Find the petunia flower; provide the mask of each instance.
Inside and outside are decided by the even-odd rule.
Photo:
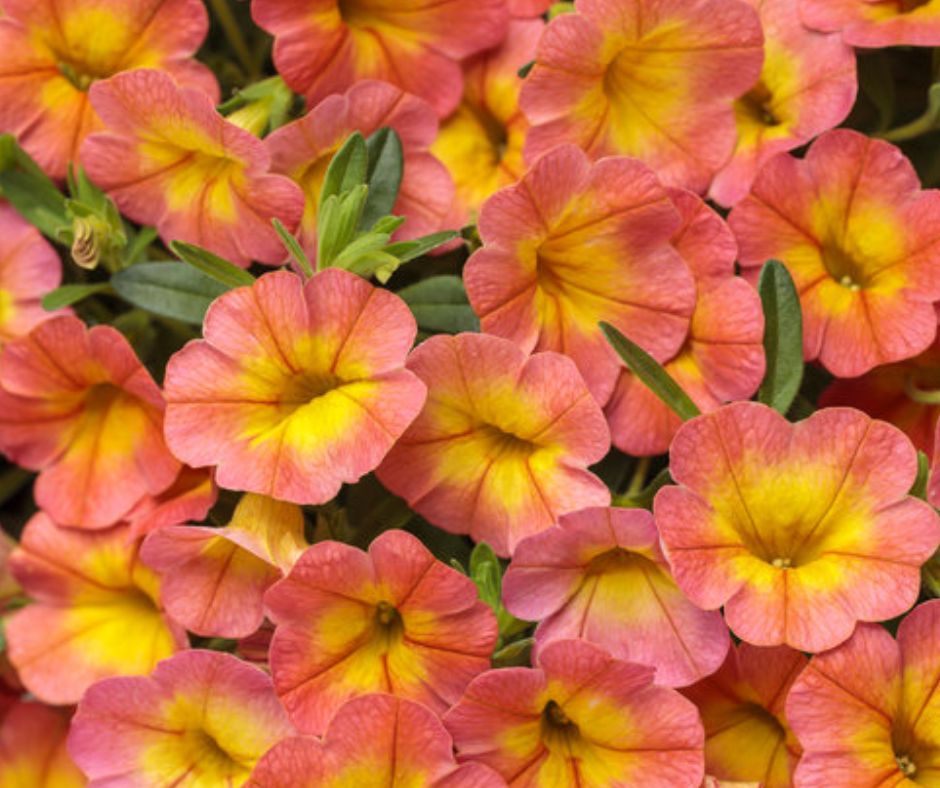
[[[645,788],[655,786],[698,786],[703,778],[703,729],[694,706],[674,690],[653,685],[653,669],[615,659],[598,647],[581,640],[554,641],[541,652],[535,668],[511,668],[488,671],[471,682],[461,701],[444,716],[444,723],[453,736],[459,760],[480,762],[500,773],[513,788],[577,785],[585,788]]]
[[[166,243],[176,240],[197,244],[244,268],[253,260],[274,265],[284,261],[284,248],[271,223],[277,217],[291,231],[298,225],[303,209],[303,196],[298,186],[285,177],[269,173],[270,157],[262,141],[221,117],[207,94],[190,88],[181,88],[164,72],[144,69],[120,74],[91,87],[91,102],[107,129],[90,136],[82,146],[81,157],[90,178],[110,195],[123,213],[134,221],[155,226]]]
[[[64,710],[57,709],[32,701],[18,701],[5,713],[0,721],[0,786],[7,788],[84,788],[87,783],[82,774],[72,761],[66,749],[66,738],[69,728],[70,715]]]
[[[899,624],[896,641],[884,627],[861,624],[850,640],[834,650],[813,657],[790,690],[785,713],[804,750],[793,781],[802,788],[847,788],[865,785],[905,788],[936,785],[940,762],[940,603],[936,600],[919,605]]]
[[[218,466],[216,478],[221,487],[250,491],[293,503],[318,504],[333,499],[343,482],[351,483],[375,468],[420,410],[425,398],[425,385],[402,365],[416,335],[416,323],[404,302],[390,292],[374,287],[360,277],[339,269],[325,269],[306,283],[287,271],[265,274],[253,286],[234,289],[216,300],[205,315],[204,340],[190,343],[170,359],[165,382],[167,401],[166,437],[175,454],[193,467]]]
[[[827,408],[794,425],[765,405],[741,401],[685,423],[670,447],[670,471],[679,486],[662,487],[654,502],[654,514],[677,584],[694,603],[707,610],[723,606],[727,624],[740,639],[758,646],[788,645],[798,650],[816,652],[835,647],[849,637],[858,621],[883,621],[901,614],[914,604],[920,589],[920,569],[940,543],[940,517],[928,504],[907,495],[917,473],[916,454],[909,440],[896,428],[852,409]]]
[[[683,694],[695,703],[701,714],[705,730],[705,750],[706,772],[729,784],[750,783],[766,788],[791,788],[793,773],[802,751],[787,721],[784,708],[790,687],[807,664],[806,656],[788,647],[762,648],[743,643],[733,647],[718,672],[683,690]]]
[[[940,298],[940,222],[940,191],[921,191],[917,174],[898,148],[847,129],[826,132],[814,142],[803,160],[782,154],[766,164],[759,173],[749,197],[736,205],[728,220],[740,246],[739,264],[754,275],[766,259],[780,259],[791,273],[800,296],[804,323],[804,355],[807,361],[818,360],[837,377],[857,377],[876,366],[917,356],[933,342],[938,328],[933,304]]]
[[[840,124],[850,112],[857,94],[856,68],[854,50],[837,34],[809,30],[799,21],[799,0],[747,0],[759,13],[765,37],[763,70],[757,83],[734,103],[738,137],[733,157],[717,174],[710,188],[710,196],[722,205],[733,205],[747,195],[760,167],[775,155],[801,146],[823,132]]]
[[[81,142],[91,133],[102,129],[102,121],[89,102],[89,88],[96,82],[123,71],[140,68],[160,69],[181,85],[200,90],[217,103],[220,89],[212,72],[192,57],[206,37],[210,21],[202,0],[2,0],[0,10],[0,132],[11,132],[52,178],[65,179],[70,162],[77,164]]]
[[[841,31],[845,42],[851,46],[865,48],[879,48],[895,46],[940,46],[940,4],[935,0],[799,0],[800,17],[804,25],[810,28],[824,31]]]
[[[463,334],[455,336],[438,335],[422,343],[410,356],[407,367],[429,386],[428,401],[415,423],[403,434],[376,473],[382,483],[430,522],[453,533],[467,533],[476,541],[485,541],[500,555],[508,557],[523,538],[552,526],[562,514],[589,506],[609,505],[609,489],[586,468],[601,459],[609,449],[609,433],[601,412],[570,359],[555,353],[541,353],[528,357],[510,341],[487,335]]]
[[[88,528],[104,528],[125,517],[145,496],[159,495],[173,483],[181,466],[163,443],[163,396],[123,335],[109,326],[87,327],[74,316],[60,316],[40,324],[28,336],[6,344],[0,357],[0,450],[13,462],[41,472],[35,486],[36,503],[61,525]]]
[[[106,679],[90,688],[79,704],[68,739],[69,752],[94,786],[133,785],[188,786],[243,785],[259,758],[278,741],[295,733],[274,693],[270,678],[261,670],[225,653],[192,649],[160,663],[150,676]]]
[[[380,79],[397,85],[404,90],[428,100],[442,118],[458,104],[462,86],[459,60],[500,43],[505,34],[508,17],[505,0],[400,0],[394,3],[377,3],[367,0],[252,0],[252,15],[257,24],[275,37],[273,57],[275,66],[290,87],[304,95],[312,106],[331,94],[342,92],[362,79]]]
[[[11,572],[33,602],[10,616],[5,625],[10,659],[25,687],[38,698],[52,704],[75,704],[90,685],[110,676],[146,674],[161,660],[188,645],[184,630],[166,617],[159,602],[159,579],[138,560],[138,542],[130,539],[126,525],[105,531],[89,532],[59,527],[41,512],[26,525],[20,545],[10,557]]]
[[[213,481],[211,473],[203,469],[195,469],[183,466],[174,482],[168,488],[158,495],[144,497],[125,517],[125,521],[130,527],[130,538],[142,537],[158,528],[203,520],[217,500],[218,490]]]
[[[484,206],[478,227],[484,244],[468,261],[464,273],[467,293],[484,331],[513,340],[525,351],[548,350],[566,353],[574,360],[599,404],[609,399],[621,364],[598,327],[599,320],[609,321],[658,359],[666,359],[680,349],[685,338],[696,297],[692,274],[670,242],[682,219],[653,172],[634,158],[608,158],[594,164],[577,147],[565,145],[541,158],[519,183],[494,195]]]
[[[257,765],[248,783],[248,788],[321,788],[325,786],[352,786],[379,785],[395,788],[496,788],[506,785],[502,778],[480,763],[457,764],[454,757],[451,737],[435,714],[422,704],[383,694],[368,694],[349,700],[335,713],[323,738],[295,737],[284,739],[272,748]]]
[[[269,589],[264,601],[276,628],[270,651],[270,664],[277,693],[297,727],[304,733],[322,734],[334,713],[351,697],[379,691],[421,702],[439,715],[455,702],[471,679],[487,668],[497,635],[496,621],[489,607],[479,600],[472,580],[435,559],[417,538],[403,531],[386,531],[373,542],[368,553],[338,542],[320,542],[306,550],[285,578]]]
[[[614,657],[656,668],[655,683],[667,686],[684,686],[716,671],[722,663],[731,641],[719,611],[705,612],[688,601],[676,585],[659,545],[659,536],[650,513],[641,509],[613,509],[596,507],[562,516],[557,526],[527,538],[517,546],[503,582],[503,598],[507,611],[524,620],[540,621],[535,632],[536,654],[554,640],[582,638],[604,648]]]
[[[535,65],[524,84],[519,103],[532,125],[525,154],[532,161],[561,143],[577,143],[593,158],[611,155],[635,156],[653,168],[666,184],[704,193],[716,171],[724,165],[734,149],[736,133],[732,101],[746,93],[759,79],[762,60],[762,36],[759,18],[751,6],[738,0],[577,0],[574,13],[558,15],[548,26],[539,45]]]

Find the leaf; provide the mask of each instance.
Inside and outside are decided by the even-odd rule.
[[[135,306],[157,315],[198,325],[202,324],[205,313],[211,303],[230,288],[198,270],[184,263],[170,262],[148,262],[138,264],[115,274],[110,281],[114,290],[123,298]]]
[[[309,259],[295,236],[291,234],[276,217],[272,221],[274,228],[283,244],[307,278],[312,277],[314,273],[312,265]]]
[[[370,136],[366,143],[368,155],[367,182],[369,191],[359,226],[361,230],[371,229],[376,222],[391,213],[397,200],[404,171],[404,157],[402,145],[399,135],[391,128],[383,127]]]
[[[4,134],[0,136],[0,192],[28,222],[54,241],[62,230],[71,226],[66,209],[66,199],[52,180],[45,175],[37,164],[17,143],[12,135]]]
[[[111,286],[107,283],[95,283],[93,284],[70,284],[64,285],[46,294],[42,300],[42,307],[48,311],[55,311],[75,304],[90,296],[111,290]]]
[[[318,222],[318,251],[317,256],[318,268],[323,269],[335,265],[337,259],[356,238],[357,229],[368,194],[368,186],[358,185],[340,195],[330,196],[320,207]]]
[[[691,399],[661,365],[645,351],[622,334],[618,329],[606,322],[600,322],[600,326],[609,343],[632,372],[662,401],[684,421],[700,415],[700,411]]]
[[[758,288],[763,307],[765,322],[764,345],[767,368],[766,375],[758,393],[758,401],[772,407],[782,414],[786,414],[798,393],[803,378],[804,370],[802,338],[802,314],[798,295],[791,276],[783,264],[772,259],[765,264],[760,274]]]
[[[522,66],[517,70],[517,74],[520,78],[525,79],[529,74],[536,63],[536,60],[531,60]]]
[[[529,666],[531,658],[531,651],[534,644],[534,639],[530,637],[512,642],[496,651],[493,655],[491,661],[494,668],[500,668],[524,666]]]
[[[413,260],[459,237],[459,233],[455,231],[442,231],[415,239],[393,243],[387,246],[384,251],[396,257],[403,263]]]
[[[926,501],[928,484],[930,472],[930,462],[928,457],[925,452],[918,450],[917,455],[918,464],[917,475],[913,484],[908,494]]]
[[[469,563],[469,575],[477,586],[480,598],[497,612],[501,606],[501,593],[502,569],[497,557],[491,548],[486,543],[482,542],[476,545],[471,553]]]
[[[327,169],[321,190],[319,204],[321,208],[329,197],[341,195],[356,186],[365,185],[368,171],[368,152],[365,140],[359,131],[352,134],[334,156]]]
[[[398,295],[409,305],[420,327],[428,333],[458,333],[466,331],[473,332],[479,331],[479,321],[469,305],[463,283],[459,277],[450,275],[442,275],[428,278],[398,291]]]
[[[237,287],[254,285],[255,279],[251,274],[210,252],[197,246],[179,241],[174,241],[169,244],[170,249],[184,262],[195,268],[231,289]]]

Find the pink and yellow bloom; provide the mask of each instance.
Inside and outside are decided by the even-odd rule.
[[[936,0],[800,0],[799,7],[802,22],[809,28],[825,31],[841,31],[846,43],[855,47],[868,48],[878,48],[896,46],[940,46],[940,2]]]
[[[883,621],[901,614],[915,603],[920,589],[920,569],[940,543],[940,517],[928,504],[907,495],[917,474],[917,458],[911,442],[896,428],[852,409],[824,409],[793,425],[767,406],[743,401],[685,423],[675,437],[670,451],[672,475],[678,485],[661,488],[654,502],[654,514],[677,584],[695,604],[707,610],[723,606],[727,624],[743,641],[760,646],[787,645],[810,653],[832,648],[847,640],[858,621]]]
[[[141,537],[158,528],[189,522],[197,522],[203,520],[217,500],[218,492],[210,472],[184,466],[171,486],[158,495],[145,497],[126,515],[125,520],[130,527],[130,533],[133,538]]]
[[[193,467],[217,466],[216,480],[223,487],[248,491],[299,504],[319,504],[334,498],[343,482],[351,483],[375,468],[420,411],[425,399],[425,384],[402,366],[416,334],[416,323],[404,302],[390,292],[374,287],[360,277],[339,269],[326,269],[305,283],[298,276],[285,271],[266,274],[253,285],[232,290],[215,301],[206,314],[203,340],[190,343],[171,358],[166,375],[167,414],[166,437],[175,454]]]
[[[378,691],[421,702],[439,715],[452,705],[473,677],[487,669],[497,635],[497,624],[490,608],[478,599],[475,585],[468,577],[436,560],[417,538],[403,531],[386,531],[373,542],[368,553],[338,542],[323,541],[306,550],[286,577],[269,589],[265,600],[269,616],[277,624],[269,655],[276,691],[297,726],[303,733],[322,734],[334,713],[351,697]]]
[[[60,316],[40,324],[28,336],[6,344],[0,357],[0,450],[16,463],[41,472],[35,486],[36,503],[61,525],[88,528],[106,528],[124,517],[146,496],[159,495],[173,483],[181,466],[167,448],[163,438],[164,401],[161,392],[123,335],[107,325],[88,328],[73,316]]]
[[[82,774],[72,761],[66,749],[66,737],[69,729],[70,715],[65,711],[30,701],[18,701],[3,716],[0,722],[0,788],[83,788],[87,784]]]
[[[467,533],[476,541],[485,541],[500,555],[508,557],[523,538],[552,526],[560,515],[589,506],[608,506],[611,494],[601,480],[586,469],[602,458],[609,448],[609,433],[601,412],[571,360],[556,353],[524,354],[515,344],[500,338],[476,333],[453,336],[438,335],[424,342],[411,354],[407,367],[429,386],[427,404],[378,469],[379,480],[430,522],[454,533]]]
[[[719,611],[704,611],[692,604],[677,587],[659,545],[659,536],[650,512],[640,509],[614,509],[597,507],[562,516],[559,525],[523,540],[517,547],[503,583],[503,599],[507,610],[523,620],[540,621],[535,632],[536,654],[554,640],[581,638],[604,648],[616,658],[656,668],[655,683],[667,686],[686,686],[716,671],[724,659],[731,641]]]
[[[629,0],[577,0],[574,13],[560,15],[550,23],[539,45],[535,65],[524,84],[519,103],[532,125],[525,151],[531,161],[561,143],[576,143],[593,158],[610,155],[635,156],[656,170],[665,183],[703,193],[734,150],[736,132],[732,101],[746,93],[759,79],[762,60],[762,35],[759,17],[751,6],[738,0]]]
[[[68,739],[69,752],[90,781],[90,786],[151,785],[189,787],[201,786],[244,785],[255,764],[266,751],[294,731],[276,697],[268,675],[226,653],[196,650],[184,652],[159,664],[150,676],[106,679],[92,686],[79,704]]]
[[[49,175],[64,180],[70,163],[78,163],[80,145],[89,134],[102,129],[102,121],[89,102],[89,87],[96,82],[123,71],[140,68],[160,69],[180,84],[205,92],[212,102],[219,99],[219,87],[211,71],[191,57],[204,41],[210,21],[202,0],[2,0],[0,10],[0,132],[12,132]]]
[[[804,160],[781,154],[766,164],[758,175],[750,195],[736,206],[728,219],[740,246],[739,263],[754,275],[766,259],[782,260],[792,276],[800,296],[804,325],[804,355],[807,361],[818,360],[837,377],[857,377],[876,366],[913,357],[930,347],[938,331],[934,304],[940,297],[940,191],[921,191],[917,174],[898,148],[846,129],[827,132],[814,142]]]
[[[145,69],[121,74],[94,85],[90,90],[91,103],[107,129],[88,138],[82,146],[81,157],[90,178],[110,195],[123,213],[134,221],[155,226],[166,243],[177,240],[197,244],[244,268],[254,261],[275,265],[285,260],[284,248],[270,222],[277,217],[291,231],[298,225],[303,209],[303,196],[298,186],[285,177],[269,173],[270,156],[262,141],[218,115],[211,98],[201,91],[179,87],[167,73]]]
[[[704,777],[703,730],[695,707],[675,690],[653,685],[653,669],[615,659],[596,646],[578,639],[551,642],[540,654],[536,668],[511,668],[489,671],[474,680],[458,704],[443,719],[454,738],[459,760],[481,762],[501,774],[512,788],[545,788],[575,784],[584,788],[662,788],[666,786],[698,786]]]
[[[11,572],[33,602],[10,616],[5,623],[10,659],[25,687],[38,698],[52,704],[75,704],[92,683],[111,676],[146,674],[161,660],[188,645],[184,630],[166,617],[159,602],[159,578],[139,561],[138,543],[130,539],[126,525],[95,533],[57,527],[45,514],[39,513],[28,522],[21,542],[10,558]]]

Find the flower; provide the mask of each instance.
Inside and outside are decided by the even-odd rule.
[[[294,733],[272,689],[270,678],[261,670],[222,652],[189,650],[159,664],[150,676],[106,679],[90,688],[79,704],[68,739],[69,752],[93,785],[173,785],[177,786],[242,785],[259,758],[278,741]]]
[[[67,753],[65,745],[69,726],[69,713],[31,701],[17,701],[3,716],[0,722],[0,784],[6,788],[84,788],[86,781]]]
[[[508,556],[523,538],[552,526],[561,514],[586,507],[609,505],[610,491],[586,467],[604,457],[609,447],[609,434],[601,412],[570,359],[555,353],[541,353],[528,357],[510,341],[477,333],[452,336],[437,335],[421,344],[409,357],[408,368],[429,386],[427,404],[378,469],[379,480],[428,521],[453,533],[468,533],[476,541],[486,541],[499,555]]]
[[[172,484],[181,466],[163,443],[163,396],[123,335],[110,326],[87,327],[74,316],[59,316],[40,324],[26,337],[7,343],[0,356],[0,450],[13,462],[41,472],[35,486],[36,503],[60,525],[88,528],[106,528],[124,517],[145,496],[159,494]]]
[[[279,265],[285,258],[284,248],[270,222],[277,217],[290,231],[297,227],[303,208],[303,194],[288,178],[268,173],[270,157],[262,141],[221,117],[205,92],[179,86],[165,73],[146,69],[123,73],[94,85],[89,92],[92,104],[107,130],[91,135],[82,146],[81,156],[90,178],[109,194],[128,219],[155,226],[165,242],[177,240],[197,244],[244,268],[253,260]]]
[[[940,191],[921,191],[915,169],[896,147],[847,129],[827,132],[816,140],[803,160],[780,154],[759,171],[750,196],[736,205],[728,220],[740,246],[739,264],[753,273],[769,258],[781,260],[791,273],[800,296],[804,322],[804,355],[807,361],[817,360],[838,377],[856,377],[881,364],[910,358],[926,350],[936,337],[937,321],[933,303],[940,298],[940,221]]]
[[[209,472],[184,466],[171,486],[158,496],[145,496],[126,516],[126,521],[130,527],[130,537],[135,538],[141,537],[160,527],[203,520],[217,500],[218,491]]]
[[[816,652],[835,647],[849,637],[858,621],[883,621],[903,613],[916,602],[920,586],[920,569],[940,543],[940,518],[929,505],[906,494],[914,482],[918,464],[912,444],[898,429],[851,409],[827,408],[794,425],[765,405],[741,401],[685,423],[672,443],[670,472],[678,485],[661,488],[654,501],[654,514],[676,582],[693,603],[707,610],[723,606],[727,624],[743,641],[760,646],[788,645],[798,650]]]
[[[202,0],[4,0],[0,5],[0,50],[5,54],[0,63],[0,132],[11,132],[51,177],[65,179],[69,163],[77,163],[80,144],[89,134],[102,129],[102,122],[88,101],[89,86],[120,72],[137,68],[158,68],[181,85],[200,90],[217,103],[220,89],[212,72],[192,57],[205,38],[210,21]]]
[[[548,25],[539,45],[535,65],[524,84],[519,103],[532,125],[525,153],[531,161],[562,143],[576,143],[593,158],[609,155],[635,156],[654,169],[666,184],[704,193],[716,171],[724,165],[734,148],[736,134],[732,103],[757,83],[762,64],[762,36],[759,18],[751,6],[738,0],[578,0],[574,13],[559,15]]]
[[[470,258],[463,272],[468,295],[484,331],[513,340],[527,352],[549,349],[571,356],[600,405],[610,397],[621,363],[598,327],[599,320],[609,321],[660,360],[674,354],[684,341],[695,300],[693,277],[670,241],[680,224],[680,216],[653,172],[638,161],[626,158],[608,158],[592,165],[584,152],[573,146],[561,146],[540,159],[519,184],[499,192],[485,203],[478,226],[485,245]]]
[[[536,654],[549,643],[561,639],[582,638],[603,648],[616,658],[656,668],[655,683],[667,686],[685,686],[718,670],[729,647],[728,631],[718,611],[705,612],[689,602],[676,585],[659,545],[659,536],[650,513],[640,509],[615,509],[595,507],[560,517],[559,525],[525,539],[517,546],[503,582],[503,599],[507,610],[521,619],[540,621],[535,633]]]
[[[203,340],[190,343],[170,359],[165,382],[167,401],[166,438],[174,453],[192,466],[218,465],[216,479],[222,487],[251,491],[293,503],[318,504],[333,499],[343,482],[354,482],[377,465],[422,408],[426,386],[402,365],[416,334],[416,323],[406,305],[397,297],[342,269],[325,269],[304,284],[298,276],[286,271],[266,274],[253,285],[232,290],[215,301],[206,314]]]
[[[400,530],[386,531],[373,541],[368,553],[338,542],[320,542],[306,550],[288,574],[268,591],[264,602],[276,627],[269,654],[276,692],[297,726],[303,733],[322,734],[334,713],[352,696],[382,691],[422,703],[439,715],[455,702],[472,677],[486,669],[498,634],[492,610],[477,598],[476,588],[469,578],[435,559],[416,537]]]
[[[511,668],[487,671],[472,682],[461,700],[444,716],[444,723],[453,736],[459,760],[485,763],[504,777],[515,788],[570,784],[590,788],[606,786],[698,786],[703,778],[703,730],[694,706],[674,690],[652,685],[653,669],[615,659],[596,646],[580,640],[555,641],[542,650],[536,668]]]
[[[841,31],[845,42],[853,47],[876,48],[895,46],[937,46],[940,42],[940,5],[934,0],[800,0],[799,9],[802,22],[809,28],[827,31]]]

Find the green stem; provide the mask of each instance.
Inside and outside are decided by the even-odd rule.
[[[238,59],[249,81],[253,81],[256,75],[255,59],[252,54],[245,37],[229,5],[228,0],[209,0],[210,4],[215,15]]]
[[[623,497],[630,498],[636,496],[644,489],[651,462],[651,457],[643,457],[638,460],[627,490]]]

